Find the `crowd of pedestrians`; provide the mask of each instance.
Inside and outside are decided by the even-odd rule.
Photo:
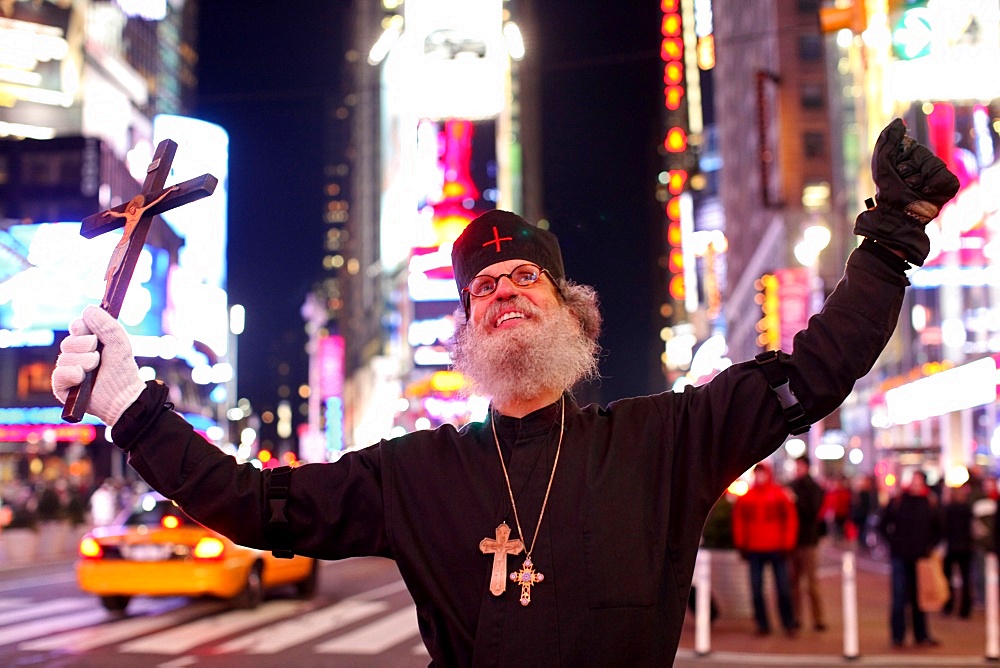
[[[709,516],[703,538],[705,547],[736,550],[746,562],[755,634],[771,634],[764,573],[771,572],[780,629],[791,638],[805,626],[819,633],[828,629],[818,574],[821,544],[828,544],[889,563],[888,637],[893,646],[903,647],[911,637],[914,646],[933,646],[938,644],[930,629],[930,614],[921,607],[916,562],[937,550],[949,588],[949,596],[937,612],[967,620],[985,598],[985,554],[1000,551],[1000,533],[994,527],[1000,494],[995,477],[974,470],[961,486],[929,485],[926,473],[918,469],[904,472],[898,485],[880,487],[872,474],[860,474],[851,480],[842,475],[818,476],[814,462],[805,456],[795,459],[780,477],[768,462],[756,465],[748,491],[743,496],[725,495]],[[58,477],[54,480],[12,483],[0,490],[0,532],[17,528],[38,528],[55,522],[92,526],[109,525],[124,508],[130,508],[141,491],[135,483],[109,479],[89,488]],[[717,591],[711,596],[711,620],[726,614],[726,591]]]
[[[76,555],[80,538],[93,527],[111,524],[127,509],[132,509],[136,501],[148,487],[140,481],[105,480],[95,485],[84,476],[72,475],[59,476],[37,475],[30,478],[0,482],[0,566],[18,567],[41,561],[64,559]]]
[[[755,633],[768,636],[772,631],[764,573],[770,568],[780,628],[791,638],[807,625],[819,633],[828,629],[817,573],[821,545],[825,543],[888,563],[890,603],[887,618],[887,636],[893,647],[939,645],[930,628],[931,612],[968,619],[976,605],[985,601],[984,573],[985,553],[1000,550],[1000,531],[993,530],[999,495],[995,478],[973,470],[964,485],[949,487],[938,480],[931,486],[923,469],[902,470],[897,484],[880,486],[872,474],[860,474],[852,480],[842,475],[816,476],[814,463],[804,456],[791,462],[782,477],[767,463],[757,464],[752,473],[752,482],[743,496],[728,495],[718,503],[706,526],[704,546],[717,548],[731,545],[746,562]],[[947,584],[944,606],[929,607],[918,582],[918,562],[937,553]],[[726,592],[712,596],[712,619],[726,612]]]

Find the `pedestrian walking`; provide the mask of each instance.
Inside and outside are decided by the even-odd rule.
[[[796,543],[790,557],[790,573],[793,609],[795,614],[796,626],[801,625],[803,618],[803,598],[807,596],[814,629],[818,631],[826,631],[826,626],[822,599],[817,575],[819,556],[820,529],[821,525],[820,511],[824,497],[824,490],[810,473],[810,460],[807,454],[795,459],[795,477],[788,485],[793,496],[798,519],[798,531]]]
[[[908,611],[912,621],[912,630],[915,644],[919,646],[934,646],[940,643],[929,634],[926,614],[918,605],[918,587],[916,575],[916,561],[927,556],[942,538],[942,526],[940,505],[927,486],[925,474],[919,470],[913,472],[909,485],[887,503],[878,526],[889,546],[891,569],[891,601],[890,620],[891,640],[893,647],[903,647],[907,629],[906,616]]]
[[[950,497],[943,509],[943,521],[945,546],[944,571],[949,581],[950,595],[942,610],[946,615],[956,611],[959,617],[966,618],[970,617],[972,606],[972,593],[971,570],[973,552],[972,509],[970,498],[971,486],[966,483],[956,488],[949,488],[948,492]]]
[[[879,505],[876,487],[875,476],[871,474],[858,474],[854,480],[852,491],[850,515],[852,523],[856,530],[856,543],[859,550],[869,554],[874,546],[875,533],[870,531],[872,522],[876,517]]]
[[[788,573],[788,556],[795,547],[798,534],[798,518],[794,503],[784,488],[775,482],[771,466],[763,462],[754,467],[754,483],[748,491],[737,500],[733,508],[733,532],[734,544],[748,562],[757,635],[768,635],[771,627],[763,590],[764,567],[770,566],[773,576],[779,613],[785,633],[790,636],[795,634],[797,626],[792,604],[790,583]]]

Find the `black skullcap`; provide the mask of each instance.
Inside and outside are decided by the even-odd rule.
[[[558,241],[554,234],[533,225],[514,213],[500,210],[491,210],[471,221],[454,243],[452,251],[452,262],[456,283],[460,294],[473,278],[485,268],[495,263],[512,259],[521,259],[533,263],[546,270],[554,280],[564,277],[564,268]]]

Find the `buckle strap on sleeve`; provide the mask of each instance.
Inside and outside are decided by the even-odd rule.
[[[778,351],[771,350],[758,354],[754,359],[766,377],[769,386],[777,396],[783,411],[784,417],[792,435],[798,435],[809,431],[811,425],[806,421],[805,410],[790,387],[789,381],[780,364]]]
[[[265,528],[266,533],[273,548],[272,553],[276,558],[291,559],[295,554],[288,547],[290,540],[289,522],[285,512],[290,482],[291,466],[282,466],[271,470],[270,475],[267,498],[270,511],[270,518]]]

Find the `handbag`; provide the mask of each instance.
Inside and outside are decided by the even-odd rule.
[[[924,612],[939,612],[944,606],[950,596],[950,587],[943,568],[943,558],[940,551],[934,550],[926,557],[918,559],[916,563],[916,570],[917,600],[920,610]]]

